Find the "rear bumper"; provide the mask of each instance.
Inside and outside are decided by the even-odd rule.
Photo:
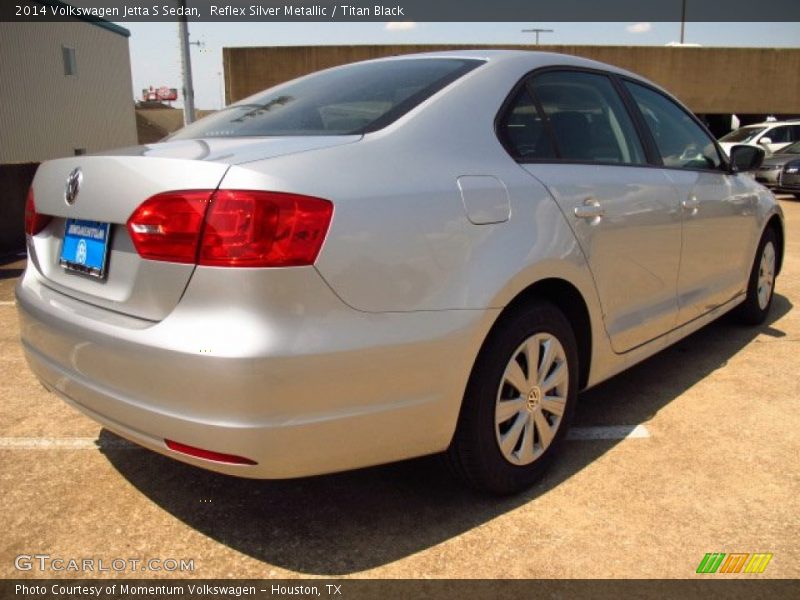
[[[29,366],[44,384],[99,423],[140,445],[191,464],[234,475],[259,478],[289,478],[359,468],[441,451],[447,447],[454,431],[464,387],[477,351],[497,312],[493,311],[441,311],[371,314],[351,310],[332,293],[313,268],[269,271],[260,285],[242,270],[198,269],[183,299],[168,317],[157,323],[135,319],[83,303],[48,288],[30,268],[16,289],[22,341]],[[164,439],[257,461],[257,465],[235,465],[194,458],[167,449]]]

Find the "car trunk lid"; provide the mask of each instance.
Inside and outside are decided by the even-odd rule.
[[[47,161],[39,167],[32,186],[37,213],[54,217],[43,231],[29,239],[29,254],[33,265],[45,284],[58,291],[89,303],[132,316],[155,321],[163,319],[179,301],[196,265],[143,259],[136,250],[125,226],[131,215],[144,201],[154,195],[177,190],[209,190],[209,194],[217,188],[231,165],[356,142],[361,136],[322,136],[317,137],[251,138],[228,138],[172,141],[111,151],[102,155],[87,155]],[[65,244],[66,231],[67,219],[93,221],[103,226],[110,223],[105,276],[101,278],[75,271],[62,264],[62,254]],[[80,186],[72,205],[65,202],[67,180],[76,168],[81,170]],[[77,256],[73,249],[66,252]]]

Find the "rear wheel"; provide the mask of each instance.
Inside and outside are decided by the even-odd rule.
[[[749,278],[746,299],[737,309],[737,317],[746,324],[755,325],[763,323],[769,312],[773,300],[775,279],[777,263],[777,239],[774,231],[770,228],[765,231],[759,244]]]
[[[566,434],[576,403],[578,379],[577,346],[571,325],[561,311],[550,303],[537,302],[503,320],[490,335],[476,362],[467,387],[456,433],[447,454],[448,461],[455,473],[473,487],[496,494],[509,494],[528,487],[540,477],[557,452]]]

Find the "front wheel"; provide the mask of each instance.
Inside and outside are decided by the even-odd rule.
[[[468,484],[480,490],[498,494],[509,494],[528,487],[540,477],[555,455],[564,439],[576,404],[578,380],[577,346],[571,325],[561,311],[548,302],[536,302],[501,321],[491,333],[480,353],[468,383],[456,432],[447,454],[448,461],[453,471]]]
[[[769,228],[765,231],[759,244],[749,278],[745,301],[737,308],[737,317],[744,323],[751,325],[758,325],[764,322],[770,310],[773,298],[777,263],[777,238],[773,229]]]

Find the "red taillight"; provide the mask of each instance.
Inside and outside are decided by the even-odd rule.
[[[167,447],[174,451],[194,457],[221,463],[251,465],[256,465],[257,462],[247,458],[233,455],[215,452],[182,444],[171,440],[165,440]]]
[[[213,192],[208,190],[188,190],[159,194],[148,199],[136,209],[127,222],[128,231],[137,251],[143,258],[184,263],[196,263],[197,249],[207,208]]]
[[[254,191],[236,191],[220,190],[215,195],[208,213],[199,255],[199,264],[212,266],[275,267],[309,265],[313,264],[320,250],[330,223],[333,207],[328,200],[292,194]]]
[[[274,267],[312,265],[320,250],[331,221],[333,207],[329,200],[285,193],[239,190],[202,191],[191,190],[170,192],[150,197],[135,211],[128,221],[128,231],[139,254],[147,259],[232,267]]]
[[[43,215],[36,212],[33,190],[31,186],[28,192],[26,200],[25,211],[25,231],[27,235],[35,235],[42,231],[52,219],[52,216]]]

